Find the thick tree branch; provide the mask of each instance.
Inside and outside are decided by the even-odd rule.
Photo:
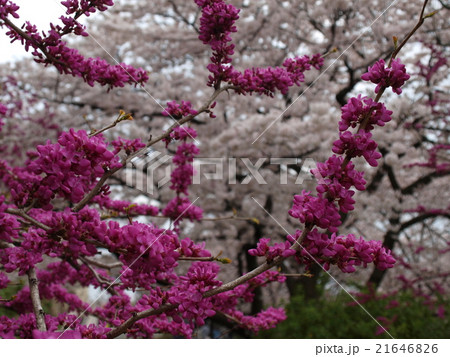
[[[391,166],[390,166],[385,163],[383,166],[386,171],[388,175],[389,180],[393,189],[396,191],[401,191],[401,188],[397,180],[394,172]]]
[[[440,177],[446,176],[450,174],[450,172],[438,172],[434,171],[418,179],[404,188],[401,189],[401,193],[404,195],[409,195],[413,193],[415,189],[423,185],[425,185],[429,183],[434,179]]]
[[[10,243],[0,240],[0,249],[12,248],[16,247],[11,243]]]
[[[444,217],[450,219],[450,214],[442,213],[440,213],[426,212],[415,217],[401,224],[399,229],[398,232],[400,232],[409,227],[415,224],[420,223],[424,221],[429,218],[438,217]]]
[[[48,331],[45,322],[45,313],[42,307],[40,298],[38,285],[38,281],[35,268],[32,268],[27,272],[30,290],[30,295],[33,307],[34,314],[36,319],[36,326],[39,331]]]

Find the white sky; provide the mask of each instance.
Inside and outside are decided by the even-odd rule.
[[[18,19],[10,18],[19,28],[26,21],[30,21],[31,23],[36,25],[39,31],[48,31],[50,22],[59,23],[58,18],[64,14],[66,8],[60,4],[60,1],[56,0],[11,0],[21,8],[17,12],[20,17]],[[5,35],[6,31],[5,29],[0,29],[0,63],[11,61],[28,56],[31,58],[31,54],[27,53],[19,42],[10,43],[10,39]]]

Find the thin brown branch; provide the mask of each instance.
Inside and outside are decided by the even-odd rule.
[[[107,279],[99,275],[97,271],[85,260],[85,258],[80,257],[80,259],[88,268],[92,273],[102,288],[105,284],[107,287],[106,291],[107,289],[113,295],[117,295],[117,293],[113,287],[115,285],[119,285],[119,283],[113,284]]]
[[[220,252],[220,254],[216,256],[206,257],[185,257],[183,256],[178,258],[178,260],[185,261],[216,261],[224,264],[228,264],[232,262],[231,261],[229,258],[220,258],[218,257],[222,254]]]
[[[450,175],[450,171],[437,172],[435,171],[421,177],[415,181],[404,188],[401,189],[401,193],[404,195],[409,195],[414,193],[416,188],[418,188],[431,182],[433,179],[445,176]]]
[[[210,257],[179,257],[178,260],[187,261],[215,261],[216,259],[217,258],[212,256]]]
[[[49,54],[44,45],[40,44],[30,36],[18,27],[8,19],[6,18],[2,18],[2,20],[11,30],[15,32],[23,39],[32,43],[43,53],[45,57],[53,63],[55,63],[59,64],[63,66],[67,66],[67,64],[59,60],[53,56]]]
[[[217,217],[207,218],[203,218],[199,221],[214,221],[231,220],[235,220],[248,221],[258,223],[260,222],[254,217],[241,217],[234,215],[228,215],[230,216]]]
[[[14,300],[14,298],[9,298],[11,299],[0,299],[0,303],[5,303],[10,302]]]
[[[115,338],[126,332],[134,323],[141,319],[161,314],[174,309],[178,306],[176,305],[168,304],[160,307],[160,308],[152,310],[147,310],[137,313],[119,326],[113,329],[107,333],[107,338]]]
[[[233,322],[237,324],[238,325],[242,325],[242,322],[240,321],[236,318],[232,316],[220,311],[216,311],[216,314],[225,318],[228,320]]]
[[[119,268],[122,267],[122,263],[120,262],[109,264],[103,263],[96,260],[91,259],[86,257],[83,257],[83,258],[86,262],[90,264],[104,269],[111,270],[115,268]]]
[[[391,56],[391,58],[388,65],[390,68],[390,66],[397,55],[403,47],[409,40],[414,34],[422,25],[425,19],[424,13],[428,2],[428,0],[425,0],[419,17],[419,20],[413,29],[408,34],[403,40],[399,46],[395,49]]]
[[[424,213],[419,215],[401,224],[397,232],[400,232],[409,227],[418,223],[420,223],[424,221],[429,218],[444,217],[448,219],[450,219],[450,213],[441,212],[443,213],[435,212],[426,212]]]
[[[7,208],[6,211],[7,213],[22,217],[23,218],[34,225],[46,231],[50,231],[51,229],[52,228],[38,221],[30,216],[22,210],[18,209],[11,208]]]
[[[123,110],[120,110],[118,117],[116,118],[114,122],[110,124],[99,130],[93,130],[89,135],[89,137],[92,137],[97,135],[116,126],[119,123],[123,121],[132,120],[134,119],[130,113],[126,114]]]

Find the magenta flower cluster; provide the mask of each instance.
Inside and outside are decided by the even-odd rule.
[[[8,17],[10,15],[15,18],[19,18],[19,15],[17,14],[17,10],[19,10],[19,6],[16,5],[16,4],[9,0],[0,0],[0,19],[4,19]]]
[[[314,226],[316,225],[321,228],[328,229],[332,232],[336,232],[341,224],[339,212],[335,204],[324,197],[316,197],[312,195],[310,191],[303,190],[301,195],[295,195],[292,209],[288,211],[290,216],[298,219],[302,223],[309,226]]]
[[[53,198],[57,195],[65,198],[75,203],[80,201],[83,197],[92,187],[96,183],[96,179],[102,176],[108,170],[122,166],[117,157],[107,148],[107,144],[101,135],[89,137],[85,131],[81,130],[77,132],[70,128],[69,132],[63,132],[58,140],[58,143],[54,144],[49,142],[45,145],[38,146],[35,160],[29,162],[28,168],[31,173],[38,175],[44,175],[39,183],[40,187],[39,192],[45,192],[45,195],[38,197],[46,200]],[[44,202],[42,202],[43,207],[50,202]]]
[[[272,96],[278,91],[283,94],[287,93],[290,87],[294,85],[300,85],[304,80],[304,72],[309,70],[313,67],[317,69],[321,68],[323,64],[323,58],[318,53],[311,58],[307,55],[288,59],[283,63],[283,67],[279,67],[257,68],[247,69],[242,73],[235,71],[230,78],[230,83],[238,87],[237,92],[243,94],[250,94],[254,93]]]
[[[397,94],[401,94],[402,90],[401,88],[404,84],[410,77],[406,72],[405,66],[401,63],[400,59],[394,59],[392,62],[390,67],[387,67],[384,60],[380,59],[371,67],[369,67],[369,71],[361,76],[361,79],[372,82],[377,85],[375,89],[375,93],[378,93],[381,88],[385,88],[392,87],[392,91]]]
[[[261,238],[257,244],[257,247],[248,251],[249,254],[255,256],[266,257],[267,261],[270,262],[277,256],[288,257],[296,254],[296,251],[294,249],[290,249],[291,244],[287,241],[283,243],[279,242],[274,244],[273,246],[269,246],[271,238]]]
[[[169,102],[167,104],[167,108],[161,113],[166,116],[170,116],[175,119],[177,120],[189,115],[195,115],[198,113],[192,107],[191,103],[188,101],[183,101],[182,99],[181,104],[179,104],[175,101]]]
[[[324,269],[328,270],[331,265],[336,265],[343,273],[351,273],[355,271],[355,266],[361,266],[365,267],[370,263],[374,263],[378,269],[383,270],[390,268],[395,264],[395,260],[387,249],[383,247],[381,241],[366,241],[361,237],[358,239],[352,234],[336,236],[333,232],[330,238],[327,233],[320,233],[317,229],[313,229],[306,237],[302,244],[300,252],[296,257],[298,262],[308,267],[317,262],[323,265]],[[288,241],[293,244],[303,233],[298,230],[294,236],[288,236]]]
[[[345,131],[350,127],[354,128],[359,125],[362,119],[368,117],[370,118],[366,126],[366,130],[374,130],[374,125],[383,126],[391,120],[392,111],[386,109],[383,103],[375,102],[372,98],[359,96],[350,98],[346,105],[341,108],[342,112],[341,119],[339,122],[339,131]]]
[[[355,134],[349,131],[340,132],[339,136],[339,140],[335,141],[333,145],[332,151],[337,154],[351,153],[352,156],[355,157],[363,156],[366,160],[368,164],[374,167],[378,165],[377,160],[381,158],[381,154],[376,150],[378,145],[372,138],[371,140],[372,134],[363,130],[362,130]]]
[[[300,85],[304,80],[304,72],[313,68],[320,69],[323,64],[323,57],[317,54],[312,57],[306,56],[286,59],[281,67],[256,68],[246,69],[243,73],[237,70],[231,65],[235,46],[232,42],[231,33],[238,31],[235,24],[239,17],[239,10],[230,4],[226,4],[223,0],[196,0],[197,5],[201,8],[202,14],[200,21],[199,38],[203,43],[209,45],[213,51],[210,64],[206,67],[211,73],[208,79],[207,85],[218,89],[221,82],[227,82],[233,85],[236,92],[240,94],[261,94],[272,96],[277,90],[284,94],[294,85]]]
[[[3,338],[14,338],[16,337],[24,339],[57,339],[105,338],[106,333],[110,330],[103,322],[98,325],[91,324],[87,326],[81,325],[76,315],[72,315],[67,313],[62,313],[57,316],[45,315],[45,320],[48,331],[39,331],[35,329],[36,325],[35,318],[33,313],[21,314],[17,319],[11,319],[5,316],[0,316],[0,336]],[[77,330],[69,330],[62,334],[62,329],[70,327]]]
[[[254,316],[245,316],[242,312],[238,311],[232,316],[240,320],[242,326],[254,332],[257,332],[261,330],[265,330],[275,328],[279,323],[287,318],[284,308],[278,308],[270,307],[265,310],[260,311]]]
[[[138,286],[148,288],[158,280],[173,280],[175,277],[173,270],[177,265],[177,260],[180,255],[177,251],[179,244],[178,237],[171,231],[162,229],[158,227],[151,225],[134,222],[130,224],[122,227],[116,224],[109,224],[108,234],[104,236],[104,243],[114,251],[120,253],[119,258],[123,265],[121,279],[124,284],[133,289]]]
[[[172,160],[176,167],[171,174],[171,184],[170,188],[176,192],[176,196],[169,202],[162,212],[166,216],[172,219],[172,220],[177,227],[183,218],[187,218],[191,220],[201,220],[204,211],[199,207],[194,205],[188,198],[188,187],[192,184],[192,180],[194,173],[193,162],[194,158],[199,152],[198,147],[193,143],[186,142],[190,138],[194,139],[197,135],[196,131],[192,128],[188,128],[177,126],[170,135],[170,139],[175,139],[182,142],[178,146],[175,154]],[[187,196],[182,198],[182,195]]]
[[[271,307],[261,311],[255,315],[250,316],[246,316],[243,312],[236,309],[236,303],[241,299],[248,302],[252,301],[254,297],[254,290],[258,287],[263,287],[270,283],[276,282],[281,283],[285,282],[286,277],[274,271],[265,271],[265,272],[253,278],[246,283],[236,287],[233,290],[222,293],[213,297],[212,300],[215,306],[220,306],[219,310],[225,314],[230,316],[237,320],[242,327],[256,332],[265,329],[269,329],[275,327],[277,324],[286,319],[286,315],[284,309]]]
[[[2,272],[0,272],[0,290],[1,290],[7,287],[10,281],[6,274]],[[1,295],[0,298],[1,300]]]
[[[92,1],[82,0],[67,0],[60,3],[67,8],[66,12],[68,15],[73,14],[79,14],[81,13],[87,16],[91,13],[95,13],[97,11],[106,11],[108,7],[113,6],[114,2],[111,0],[96,0]]]
[[[140,138],[139,138],[132,140],[126,139],[119,137],[117,139],[111,142],[111,144],[114,148],[113,154],[115,155],[119,153],[121,151],[123,151],[127,156],[138,151],[146,146],[142,141]]]
[[[233,75],[233,67],[230,65],[232,61],[231,57],[234,53],[234,47],[230,34],[237,31],[235,23],[238,18],[239,10],[230,4],[226,4],[223,0],[212,0],[208,1],[200,0],[195,0],[196,4],[202,9],[202,15],[200,19],[199,38],[204,44],[208,44],[211,48],[213,52],[211,59],[211,63],[206,67],[213,74],[209,76],[208,85],[217,88],[220,86],[221,81],[226,81]]]
[[[19,275],[23,275],[27,273],[27,271],[33,267],[37,264],[43,261],[42,255],[38,252],[33,250],[29,250],[22,247],[11,247],[0,250],[0,263],[8,274],[17,270]]]
[[[182,220],[187,218],[191,221],[200,221],[203,217],[203,211],[200,207],[193,205],[189,198],[185,197],[176,196],[168,203],[162,212],[164,215],[172,219],[175,225],[178,225]]]
[[[5,211],[8,207],[8,205],[4,204],[6,198],[2,195],[0,195],[0,241],[11,243],[14,239],[18,238],[18,231],[20,224],[15,216],[5,213]]]

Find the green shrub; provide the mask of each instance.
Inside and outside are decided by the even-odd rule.
[[[322,297],[316,300],[305,300],[302,294],[293,297],[291,301],[287,306],[287,314],[288,318],[274,329],[260,333],[257,337],[264,338],[353,338],[390,338],[368,314],[349,297],[345,292],[335,297]],[[414,296],[411,292],[402,292],[393,296],[385,297],[370,295],[370,299],[364,299],[362,306],[376,319],[382,324],[394,338],[450,338],[450,332],[450,300],[437,296],[432,304],[423,297]],[[445,311],[444,316],[439,317],[437,312],[439,307]]]

